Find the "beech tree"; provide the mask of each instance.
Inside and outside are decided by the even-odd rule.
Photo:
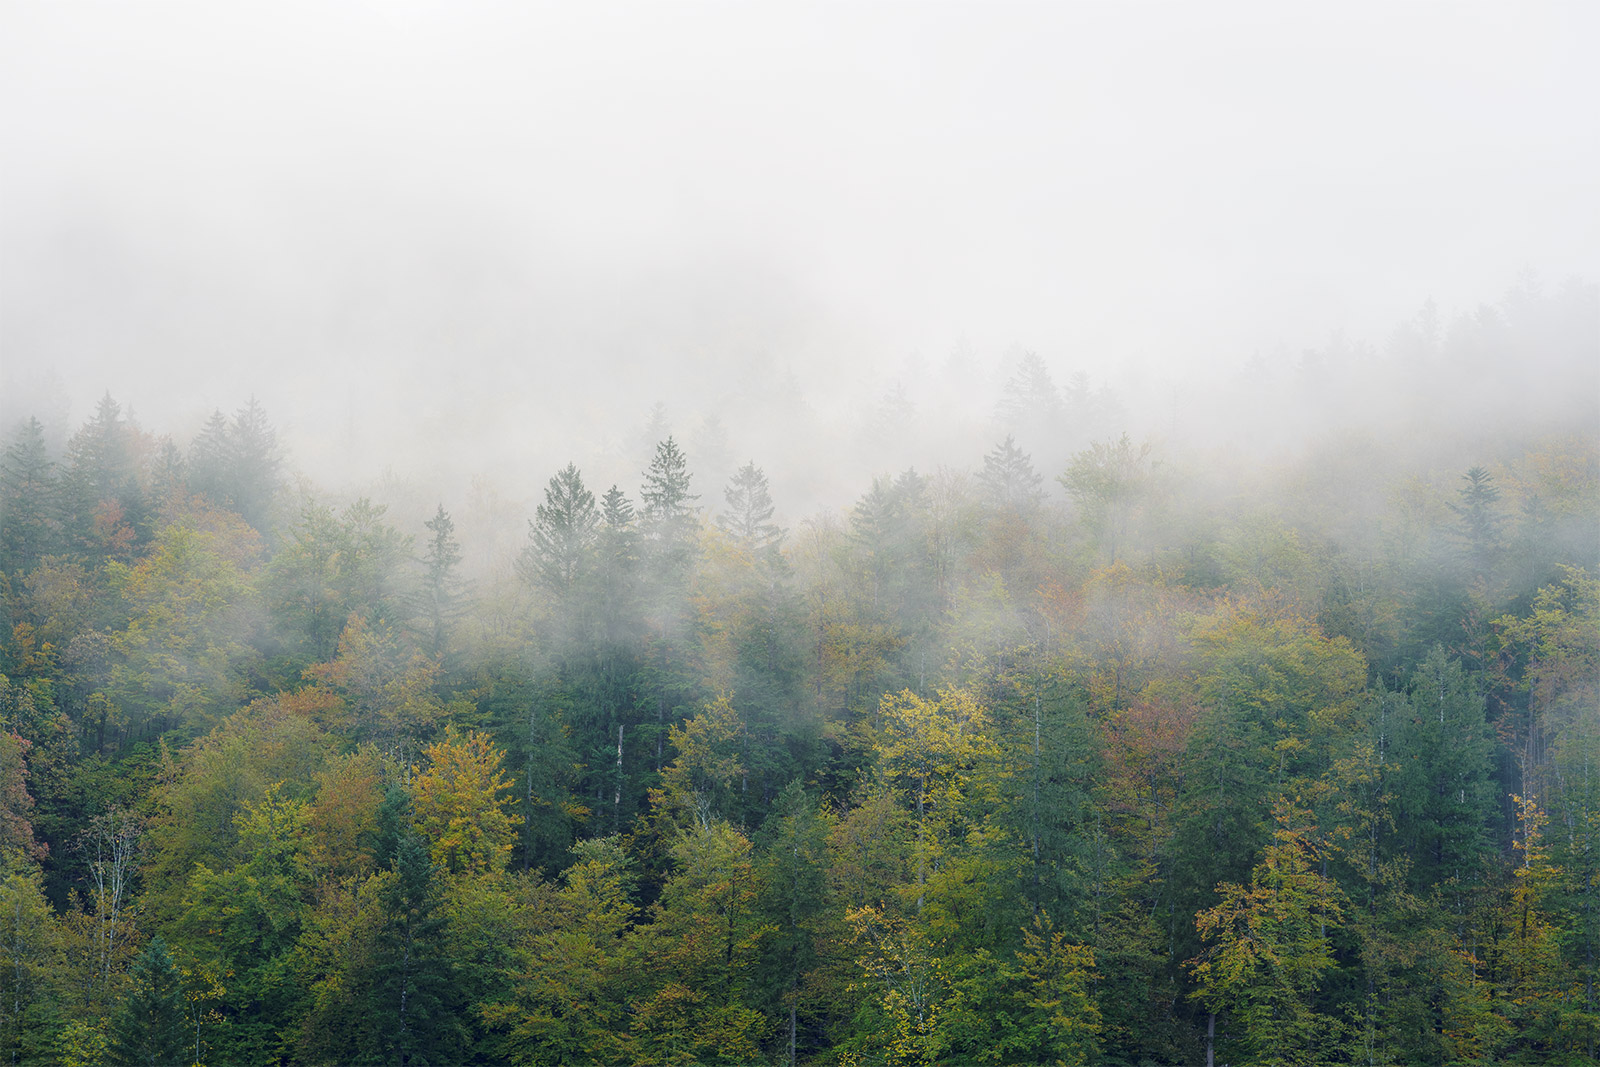
[[[428,841],[434,867],[452,874],[481,874],[505,870],[521,818],[504,810],[510,799],[500,796],[512,788],[501,767],[503,755],[487,735],[474,731],[464,735],[451,731],[441,740],[424,748],[426,768],[414,768],[413,789],[416,830]]]
[[[1320,856],[1309,814],[1296,798],[1280,800],[1275,807],[1274,840],[1252,872],[1249,886],[1226,882],[1216,887],[1222,901],[1196,916],[1196,927],[1211,947],[1192,963],[1199,998],[1213,1013],[1225,1011],[1239,1028],[1240,1051],[1255,1063],[1275,1065],[1309,1065],[1327,1062],[1339,1031],[1338,1023],[1317,1011],[1314,994],[1335,963],[1329,931],[1338,929],[1344,916],[1344,898],[1339,886],[1316,869]]]

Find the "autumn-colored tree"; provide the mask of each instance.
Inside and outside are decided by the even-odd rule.
[[[61,958],[62,934],[59,921],[43,891],[41,872],[36,869],[12,869],[0,874],[0,1054],[13,1062],[39,1062],[47,1058],[48,1044],[67,1019],[67,1011],[73,1000],[64,980],[68,973]]]
[[[162,527],[146,557],[130,568],[114,561],[107,567],[111,592],[125,600],[130,615],[126,629],[113,635],[114,666],[110,694],[129,715],[133,728],[163,730],[178,725],[204,730],[243,701],[243,669],[253,658],[249,644],[254,609],[249,580],[261,554],[259,539],[242,521],[225,513],[198,511]]]
[[[451,731],[441,740],[423,749],[427,766],[414,768],[412,787],[416,828],[428,842],[434,865],[453,874],[480,874],[503,870],[509,859],[520,818],[505,809],[511,801],[502,795],[512,788],[502,769],[503,754],[486,734],[473,731],[463,734]]]
[[[204,968],[222,977],[225,988],[219,1009],[225,1023],[218,1037],[218,1048],[229,1061],[259,1061],[276,1048],[298,995],[288,960],[299,939],[310,908],[313,877],[306,855],[307,806],[271,785],[259,802],[236,816],[242,862],[224,871],[196,864],[184,895],[184,911],[173,929]]]
[[[1091,989],[1096,960],[1093,952],[1084,946],[1068,943],[1062,931],[1053,928],[1046,914],[1041,913],[1030,928],[1023,928],[1024,943],[1016,958],[1017,989],[1013,996],[1021,1003],[1010,1045],[1015,1054],[1039,1062],[1073,1065],[1093,1064],[1100,1050],[1101,1013]]]
[[[924,903],[923,887],[953,846],[963,839],[963,806],[972,785],[983,783],[975,773],[979,763],[996,755],[996,745],[985,733],[989,717],[967,691],[944,691],[935,702],[926,700],[909,691],[885,697],[880,708],[882,727],[878,750],[882,767],[910,805],[916,834],[916,906],[919,911]]]
[[[314,868],[335,879],[367,874],[373,869],[378,828],[378,809],[383,797],[383,762],[375,750],[367,748],[333,759],[317,773],[317,791],[314,803],[307,814],[307,828],[310,839],[308,857]]]
[[[1152,447],[1147,443],[1136,447],[1124,433],[1117,441],[1098,442],[1074,457],[1070,466],[1058,479],[1078,505],[1082,522],[1097,542],[1107,553],[1110,562],[1115,563],[1126,544],[1133,515],[1150,475],[1146,463]]]
[[[727,816],[728,793],[744,772],[739,758],[744,747],[744,724],[727,693],[723,693],[680,726],[674,725],[669,728],[669,738],[677,754],[673,762],[663,769],[661,790],[652,791],[652,799],[684,826],[696,825],[707,830],[714,818]]]
[[[402,635],[381,622],[370,623],[360,614],[351,614],[338,640],[338,654],[332,661],[307,668],[306,677],[330,685],[348,700],[348,718],[339,724],[358,740],[370,741],[391,757],[402,758],[417,741],[431,733],[446,711],[433,689],[440,666],[403,641]]]
[[[1191,963],[1199,998],[1212,1013],[1225,1013],[1237,1028],[1241,1052],[1254,1063],[1276,1065],[1308,1065],[1327,1062],[1330,1041],[1338,1035],[1337,1021],[1317,1011],[1315,994],[1334,961],[1329,931],[1340,927],[1346,906],[1339,885],[1318,871],[1319,850],[1309,812],[1287,799],[1276,804],[1274,842],[1264,849],[1248,886],[1225,882],[1217,887],[1222,902],[1196,916],[1196,928],[1211,947]]]

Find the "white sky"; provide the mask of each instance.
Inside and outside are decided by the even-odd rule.
[[[1600,279],[1599,4],[799,4],[5,3],[0,11],[0,382],[19,395],[47,387],[77,420],[106,388],[164,431],[191,433],[213,406],[232,410],[255,391],[315,468],[315,450],[362,448],[365,465],[434,445],[428,434],[470,417],[542,471],[564,463],[574,417],[616,439],[634,429],[658,396],[685,409],[755,356],[796,373],[814,404],[878,393],[913,353],[938,362],[960,344],[992,361],[1014,342],[1100,381],[1237,366],[1255,350],[1323,344],[1334,330],[1376,342],[1431,295],[1446,311],[1496,299],[1521,271]]]

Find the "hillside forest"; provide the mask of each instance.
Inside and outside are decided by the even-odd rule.
[[[984,426],[991,445],[961,462],[881,471],[808,517],[784,512],[760,455],[710,479],[675,434],[651,441],[626,484],[590,480],[586,456],[517,457],[530,507],[513,516],[509,551],[476,550],[496,536],[446,509],[321,488],[280,442],[273,414],[246,396],[199,427],[145,427],[109,394],[75,427],[29,418],[8,429],[0,477],[0,1058],[11,1064],[1594,1064],[1600,1048],[1600,496],[1593,341],[1523,401],[1477,371],[1528,340],[1493,308],[1432,346],[1383,409],[1429,414],[1426,434],[1389,420],[1244,459],[1123,427],[1166,397],[1072,398],[1037,355],[1016,358]],[[1254,398],[1280,426],[1333,387],[1359,398],[1362,383],[1323,363]]]

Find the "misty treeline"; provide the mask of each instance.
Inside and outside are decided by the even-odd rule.
[[[1351,435],[1242,471],[1203,453],[1109,431],[1045,466],[1034,461],[1068,404],[1040,358],[1023,357],[996,409],[992,447],[960,466],[886,473],[852,488],[853,504],[787,526],[758,460],[708,485],[673,436],[658,441],[631,485],[590,484],[579,456],[529,476],[536,500],[499,567],[465,564],[473,537],[441,504],[413,528],[367,496],[338,502],[290,475],[269,414],[253,400],[192,430],[186,448],[137,425],[109,395],[59,449],[36,418],[13,430],[0,465],[0,589],[6,614],[0,657],[0,1053],[12,1063],[1206,1063],[1593,1063],[1600,1046],[1600,475],[1594,412],[1470,427],[1425,453]],[[1562,413],[1590,380],[1542,382]]]

